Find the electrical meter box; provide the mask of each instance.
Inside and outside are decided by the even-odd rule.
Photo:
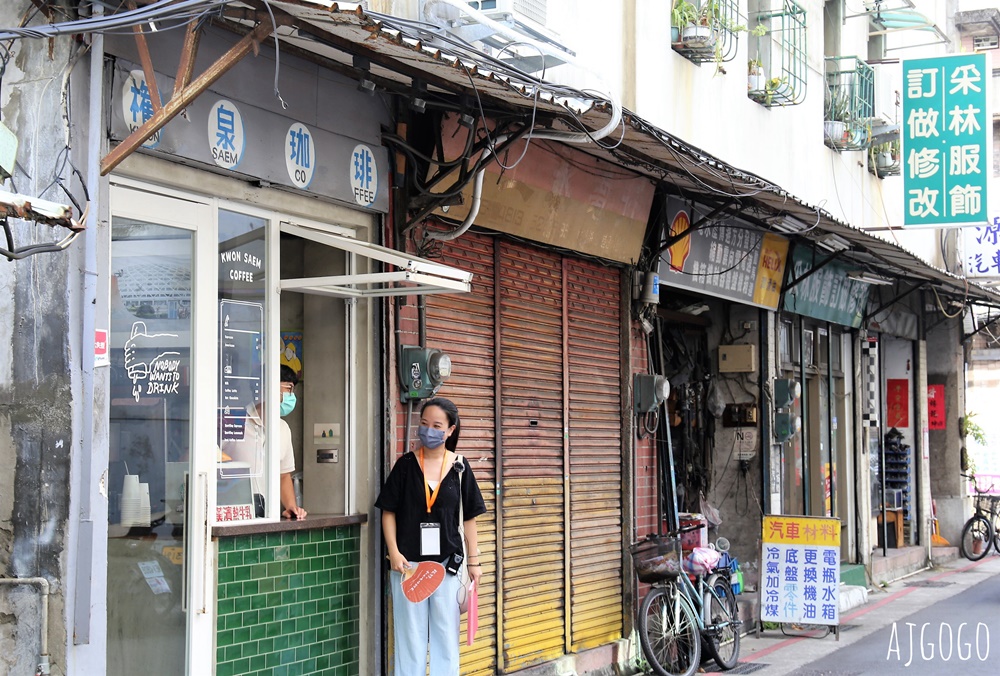
[[[718,364],[720,373],[751,373],[756,371],[756,352],[755,345],[749,344],[744,345],[723,345],[718,347]]]

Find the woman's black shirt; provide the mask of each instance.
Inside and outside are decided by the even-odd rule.
[[[463,548],[459,526],[459,473],[456,465],[449,468],[430,514],[427,513],[423,474],[417,456],[410,451],[399,458],[392,469],[375,504],[377,508],[396,514],[396,540],[399,551],[408,561],[417,562],[425,560],[444,561],[456,552],[462,552]],[[461,493],[463,504],[463,518],[467,521],[487,512],[485,504],[469,463],[465,461],[461,482]],[[420,524],[429,522],[441,524],[441,546],[440,555],[420,557]]]

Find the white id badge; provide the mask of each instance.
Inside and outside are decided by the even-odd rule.
[[[440,524],[436,523],[420,523],[421,533],[421,556],[439,556],[441,551],[440,544]]]

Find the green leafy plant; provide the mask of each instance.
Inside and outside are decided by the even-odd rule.
[[[671,12],[671,25],[680,29],[690,24],[695,23],[698,19],[698,10],[693,3],[688,0],[674,0]]]
[[[971,436],[976,443],[982,446],[987,446],[987,440],[985,432],[973,419],[977,414],[973,412],[966,412],[966,415],[961,419],[960,432],[963,437]]]
[[[761,75],[763,71],[763,66],[762,62],[758,59],[750,59],[748,62],[748,75]]]

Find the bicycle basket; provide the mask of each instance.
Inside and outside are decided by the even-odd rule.
[[[635,570],[640,582],[649,583],[657,582],[676,578],[681,569],[681,542],[679,538],[672,538],[664,536],[652,536],[647,539],[633,545],[629,549]]]

